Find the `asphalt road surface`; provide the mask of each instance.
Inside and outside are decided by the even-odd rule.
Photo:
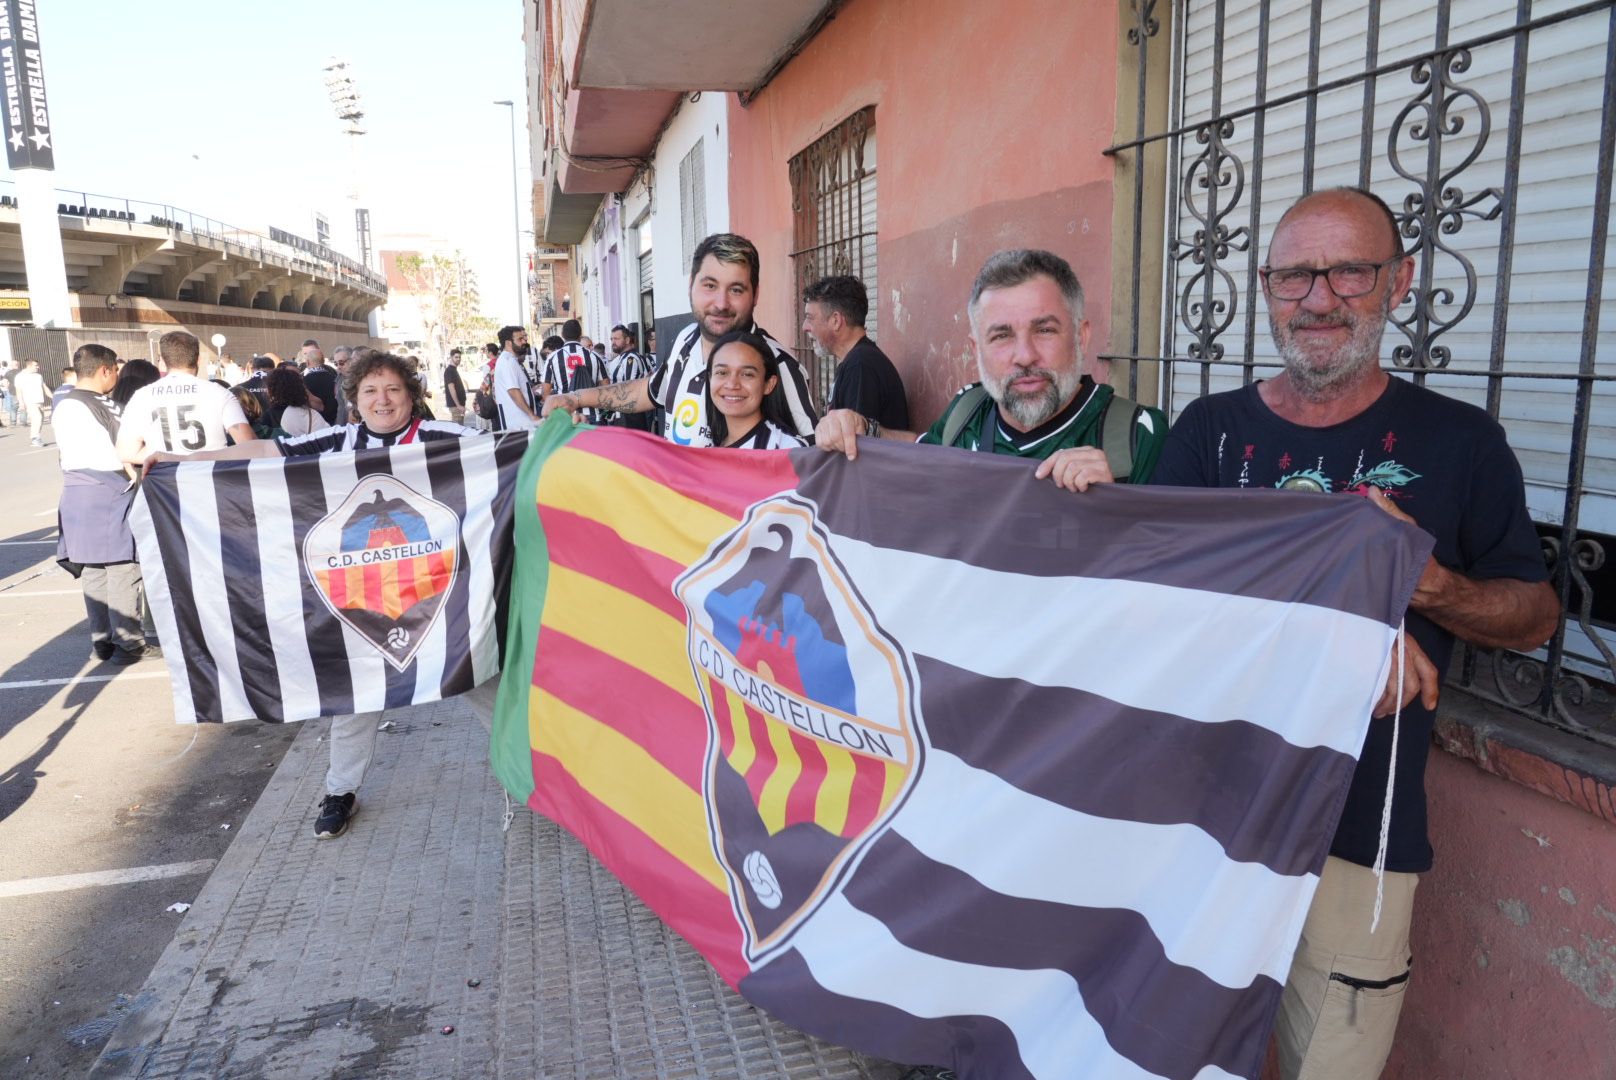
[[[121,668],[93,659],[79,585],[54,563],[60,471],[48,424],[44,450],[30,447],[26,429],[0,428],[0,868],[0,1078],[82,1076],[183,918],[168,906],[192,901],[294,737],[296,725],[176,725],[164,662],[152,660]]]

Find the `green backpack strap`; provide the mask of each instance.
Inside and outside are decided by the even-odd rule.
[[[1114,479],[1119,482],[1127,482],[1131,476],[1134,462],[1134,451],[1133,440],[1136,414],[1140,407],[1138,403],[1123,397],[1114,395],[1108,402],[1101,424],[1100,447],[1105,454]]]
[[[953,404],[945,421],[941,442],[942,446],[954,446],[982,405],[989,397],[986,387],[981,384],[976,384],[961,392]]]

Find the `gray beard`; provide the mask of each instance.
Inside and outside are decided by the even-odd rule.
[[[1370,316],[1347,315],[1345,320],[1324,325],[1347,325],[1351,332],[1350,340],[1321,364],[1298,346],[1292,336],[1293,326],[1281,326],[1271,309],[1269,313],[1270,330],[1283,362],[1291,386],[1303,400],[1318,402],[1333,399],[1341,389],[1362,375],[1365,369],[1378,365],[1381,344],[1390,309],[1389,300],[1378,314]]]
[[[1075,394],[1081,384],[1081,356],[1069,371],[1052,373],[1053,377],[1044,390],[1033,394],[1010,395],[1008,383],[1031,370],[1018,367],[1001,380],[993,380],[979,364],[979,375],[991,398],[1023,429],[1030,430],[1052,418]]]

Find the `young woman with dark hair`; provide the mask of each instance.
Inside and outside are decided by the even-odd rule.
[[[791,412],[781,387],[780,366],[772,347],[756,332],[736,330],[719,337],[709,354],[706,385],[706,418],[714,446],[750,449],[793,449],[807,445],[807,441],[791,432]]]

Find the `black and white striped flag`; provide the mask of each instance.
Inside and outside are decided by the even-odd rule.
[[[290,721],[431,702],[462,692],[498,673],[512,555],[511,515],[515,476],[528,441],[522,432],[305,457],[182,463],[154,468],[130,511],[146,588],[174,687],[176,718],[182,722]]]

